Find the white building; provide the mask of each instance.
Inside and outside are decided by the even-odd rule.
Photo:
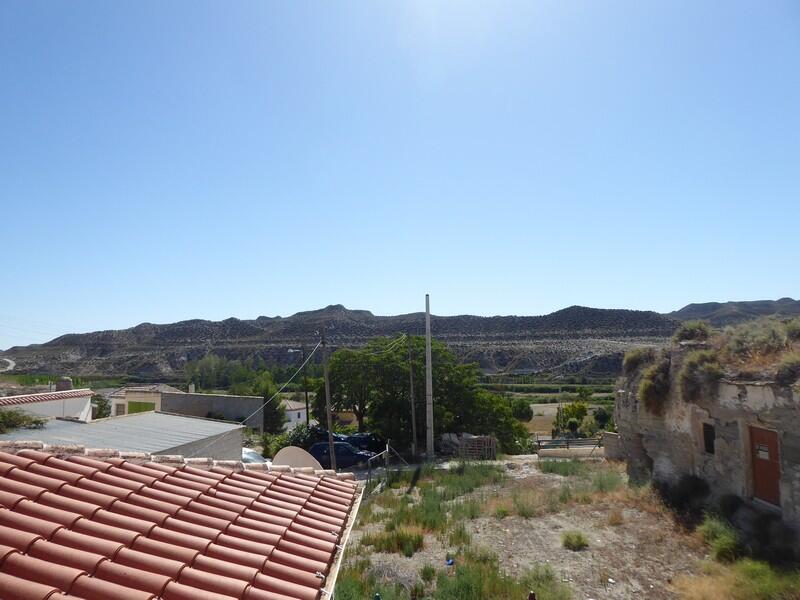
[[[13,396],[0,397],[0,409],[18,409],[33,415],[48,417],[70,418],[86,422],[91,421],[91,400],[93,393],[91,389],[71,389],[59,391],[38,393]]]
[[[306,424],[306,406],[304,401],[298,401],[285,399],[281,402],[285,410],[286,420],[284,427],[286,431],[293,429],[297,424]]]

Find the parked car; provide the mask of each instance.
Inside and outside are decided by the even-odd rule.
[[[253,449],[246,448],[242,448],[242,463],[267,463],[271,462]]]
[[[361,450],[366,450],[378,453],[384,451],[386,448],[386,440],[371,432],[362,432],[348,436],[346,441]]]
[[[319,427],[313,427],[309,429],[307,441],[304,444],[307,450],[316,443],[328,442],[328,431]],[[337,433],[333,433],[334,442],[344,442],[348,441],[346,435]]]
[[[336,441],[334,446],[337,468],[358,467],[362,467],[366,466],[368,459],[376,455],[374,452],[360,450],[349,443],[341,441]],[[330,468],[331,465],[328,442],[320,442],[311,446],[309,453],[325,468]]]

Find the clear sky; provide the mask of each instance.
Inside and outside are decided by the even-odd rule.
[[[669,311],[695,301],[800,297],[800,5],[797,1],[517,2],[349,2],[57,1],[3,0],[0,14],[0,348],[47,340],[59,334],[187,319],[285,315],[338,303],[387,315],[422,310],[427,291],[435,314],[544,314],[572,304]]]

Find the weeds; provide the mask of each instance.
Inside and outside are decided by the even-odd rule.
[[[431,564],[425,564],[420,570],[420,576],[424,583],[430,583],[435,578],[436,574],[436,570]]]
[[[675,587],[684,600],[800,600],[800,571],[783,571],[772,567],[766,563],[745,558],[732,565],[722,565],[715,563],[706,563],[704,570],[704,574],[698,577],[682,576],[676,580]]]
[[[402,554],[409,557],[419,550],[423,547],[423,537],[422,532],[405,529],[395,529],[395,530],[371,534],[365,534],[361,540],[361,544],[374,547],[376,551],[381,552]]]
[[[778,366],[775,379],[776,383],[783,386],[789,386],[795,383],[800,377],[800,352],[793,352],[783,357]]]
[[[722,369],[718,361],[716,352],[709,350],[697,350],[688,354],[684,360],[679,376],[681,396],[685,402],[691,402],[699,400],[702,393],[706,392],[716,395],[716,386],[723,374]]]
[[[566,548],[573,551],[579,551],[589,547],[589,542],[585,535],[579,531],[571,530],[563,533],[561,538],[562,540],[562,545]]]
[[[688,321],[681,324],[672,337],[673,342],[678,343],[682,341],[704,341],[708,340],[711,334],[711,329],[707,322],[697,320],[695,321]]]
[[[538,465],[541,472],[551,474],[556,474],[564,476],[571,476],[582,475],[587,472],[587,467],[583,462],[574,459],[568,460],[553,460],[549,459],[539,461]]]
[[[639,386],[637,394],[639,401],[643,403],[649,412],[658,415],[662,414],[669,393],[670,387],[669,373],[670,367],[670,360],[666,357],[662,357],[657,362],[646,369],[643,374]]]
[[[458,557],[455,571],[451,576],[440,574],[437,581],[437,588],[432,597],[436,600],[482,600],[489,598],[496,600],[515,600],[526,597],[530,591],[535,592],[538,600],[570,600],[572,596],[568,587],[560,581],[553,570],[548,565],[539,565],[521,574],[518,580],[500,570],[497,558],[492,553],[468,551]]]
[[[623,485],[623,481],[622,477],[617,471],[601,471],[593,475],[592,480],[592,490],[598,493],[609,493],[618,489]]]
[[[652,363],[655,359],[655,350],[651,347],[645,348],[636,348],[629,351],[625,354],[623,361],[623,371],[625,375],[630,375],[639,369],[641,366]]]
[[[617,508],[611,511],[607,519],[608,526],[616,527],[621,525],[624,523],[624,519],[622,511]]]
[[[736,532],[728,523],[716,517],[706,515],[702,523],[697,530],[705,543],[710,545],[712,558],[721,562],[731,562],[735,560],[740,553],[740,546]]]
[[[459,524],[451,531],[448,537],[448,541],[451,546],[460,547],[468,546],[471,541],[471,536],[466,530],[463,524]]]

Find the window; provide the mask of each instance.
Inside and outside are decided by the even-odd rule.
[[[124,403],[120,403],[115,405],[115,416],[120,416],[125,415],[126,410],[126,406]]]
[[[301,417],[301,413],[299,411],[297,414],[297,418],[299,421]]]
[[[715,454],[715,429],[714,425],[707,423],[703,423],[703,440],[705,452],[709,454]]]

